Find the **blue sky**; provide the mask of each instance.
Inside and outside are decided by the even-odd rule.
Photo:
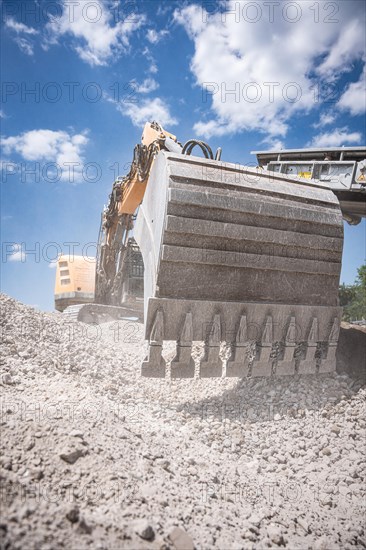
[[[48,310],[53,310],[54,259],[59,251],[94,254],[102,207],[107,202],[114,176],[127,172],[134,145],[140,140],[144,121],[156,119],[183,142],[192,137],[203,138],[215,148],[222,145],[224,161],[256,165],[250,151],[281,147],[363,145],[365,141],[365,5],[364,1],[314,2],[183,1],[53,0],[3,0],[1,4],[2,20],[2,95],[1,99],[2,173],[1,195],[2,291],[26,303]],[[365,223],[355,227],[345,226],[345,244],[341,281],[352,283],[365,257]]]

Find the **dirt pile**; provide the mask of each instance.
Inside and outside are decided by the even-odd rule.
[[[2,356],[0,361],[1,401],[1,456],[0,473],[2,508],[0,530],[3,549],[27,548],[164,549],[256,549],[283,547],[324,549],[366,547],[364,528],[365,498],[365,390],[360,373],[266,379],[155,380],[140,379],[139,368],[145,353],[142,326],[134,322],[120,321],[94,327],[65,320],[61,314],[44,314],[1,295]]]

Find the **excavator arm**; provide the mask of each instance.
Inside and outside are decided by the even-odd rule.
[[[120,177],[114,182],[108,205],[103,211],[98,243],[98,250],[96,270],[95,299],[96,303],[119,306],[124,302],[124,283],[126,279],[126,261],[129,237],[133,228],[136,212],[143,199],[149,178],[156,157],[160,151],[190,155],[195,146],[199,146],[206,158],[213,158],[212,150],[206,143],[196,140],[191,140],[183,146],[178,142],[176,136],[166,131],[156,122],[146,122],[140,143],[135,146],[130,170],[127,175]],[[215,155],[217,159],[221,154],[220,148]]]
[[[103,209],[99,235],[96,271],[95,298],[96,303],[119,306],[123,300],[123,286],[126,276],[126,259],[130,234],[133,228],[134,215],[143,198],[150,173],[156,155],[162,150],[182,149],[177,143],[176,137],[163,129],[158,123],[154,122],[145,124],[141,142],[135,146],[130,171],[126,176],[120,177],[114,182],[108,205]]]

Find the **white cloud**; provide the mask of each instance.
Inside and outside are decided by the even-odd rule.
[[[8,117],[6,116],[4,110],[0,109],[0,118],[4,118],[4,119]]]
[[[314,129],[315,128],[321,128],[327,125],[331,124],[336,120],[337,116],[336,112],[330,113],[332,112],[325,112],[321,114],[318,122],[313,124]]]
[[[308,145],[310,147],[339,147],[348,144],[359,145],[362,139],[362,134],[359,132],[349,132],[349,130],[346,126],[342,128],[337,128],[328,133],[323,133],[319,135],[314,137]]]
[[[34,55],[34,45],[28,40],[24,38],[18,37],[14,39],[21,51],[27,55],[32,56]]]
[[[80,58],[91,66],[106,65],[111,58],[115,58],[128,51],[130,36],[145,23],[145,16],[141,14],[131,14],[122,21],[118,21],[113,25],[113,14],[111,10],[113,6],[106,0],[95,0],[86,4],[82,2],[73,3],[70,11],[71,3],[66,0],[62,0],[63,13],[61,17],[51,19],[47,26],[49,37],[46,45],[57,43],[60,36],[69,35],[75,39],[74,48]]]
[[[349,2],[350,6],[350,10],[348,13],[347,8],[343,11],[346,15],[347,19],[339,22],[337,35],[331,37],[331,42],[324,61],[317,69],[318,73],[325,76],[329,75],[335,77],[334,72],[349,72],[352,68],[352,64],[355,59],[361,58],[365,55],[364,12],[364,6],[360,5],[362,9],[352,13],[353,6],[353,2]],[[357,17],[357,12],[359,13],[360,17]]]
[[[158,67],[157,67],[155,59],[151,53],[148,47],[145,47],[142,53],[143,57],[148,61],[148,66],[147,70],[152,74],[156,74],[158,71]]]
[[[292,7],[285,12],[282,3],[250,3],[230,0],[221,4],[226,16],[218,11],[208,14],[202,6],[191,4],[175,11],[174,19],[184,27],[194,43],[195,49],[190,67],[197,85],[202,88],[202,105],[206,114],[195,124],[195,130],[204,137],[217,136],[247,130],[261,131],[269,137],[283,138],[287,133],[291,119],[301,113],[306,114],[329,100],[323,88],[336,80],[364,55],[363,50],[364,9],[361,2],[356,0],[334,3],[339,12],[332,18],[331,3],[322,0],[314,5],[304,0],[290,3]],[[319,23],[313,9],[319,9]],[[255,22],[247,22],[255,17],[257,12],[259,19]],[[252,4],[252,11],[246,9],[247,4]],[[274,11],[272,20],[270,4]],[[297,15],[297,22],[290,21]]]
[[[159,85],[155,80],[151,78],[146,78],[141,84],[137,85],[137,89],[138,93],[140,93],[145,94],[150,93],[158,89]]]
[[[162,40],[163,38],[169,34],[170,33],[166,30],[157,31],[153,29],[149,29],[147,33],[147,39],[150,43],[155,44],[156,44]]]
[[[63,131],[55,131],[44,129],[39,129],[26,132],[19,135],[2,138],[1,143],[5,154],[17,153],[27,161],[43,161],[56,164],[60,174],[60,179],[73,182],[81,180],[84,163],[82,153],[89,140],[85,132],[81,134],[73,134]]]
[[[124,88],[126,90],[125,97],[125,102],[129,101],[132,102],[137,101],[136,96],[138,94],[148,94],[156,90],[160,87],[158,82],[154,78],[148,77],[140,83],[135,79],[131,80]],[[113,102],[115,101],[111,100],[109,94],[104,94],[105,98]]]
[[[5,27],[11,31],[11,32],[16,35],[12,37],[13,39],[21,50],[21,51],[27,55],[32,56],[34,55],[34,44],[29,38],[25,38],[21,35],[25,35],[29,36],[38,34],[37,30],[22,23],[17,22],[14,18],[9,17],[5,21]]]
[[[152,78],[147,78],[140,84],[136,81],[131,81],[130,86],[134,93],[129,97],[124,98],[122,101],[117,101],[109,95],[104,96],[105,100],[115,105],[118,111],[124,116],[129,117],[133,124],[137,127],[141,128],[148,121],[157,121],[163,126],[170,127],[176,125],[178,121],[171,113],[167,102],[158,97],[142,99],[140,94],[147,94],[152,92],[159,88],[159,84]]]
[[[8,257],[8,261],[13,262],[23,262],[23,264],[26,260],[26,254],[24,251],[22,244],[13,243],[12,247],[12,251],[10,255]]]
[[[39,34],[37,30],[31,27],[29,27],[22,23],[17,22],[17,21],[10,17],[6,19],[5,24],[6,27],[12,30],[18,34],[25,34],[34,35]]]
[[[61,254],[60,253],[57,257],[49,262],[48,267],[51,269],[55,269],[57,266],[58,261]]]
[[[172,116],[168,105],[159,98],[155,98],[153,99],[146,99],[142,101],[139,101],[135,104],[131,103],[131,104],[116,103],[117,108],[122,115],[128,116],[136,127],[142,128],[145,122],[150,121],[157,121],[163,126],[170,127],[177,124],[177,120]],[[114,100],[109,100],[114,103]]]
[[[359,81],[351,83],[346,90],[340,99],[338,103],[338,107],[343,110],[348,111],[353,115],[362,115],[366,110],[366,64],[362,73],[360,77]]]

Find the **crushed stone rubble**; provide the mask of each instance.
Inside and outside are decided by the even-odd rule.
[[[278,548],[323,550],[366,548],[365,521],[365,389],[362,364],[358,375],[340,374],[275,378],[166,380],[140,378],[140,365],[146,353],[142,324],[130,321],[115,321],[95,326],[70,321],[61,314],[40,312],[2,294],[0,298],[2,339],[0,365],[1,411],[1,457],[0,464],[1,510],[0,531],[1,549],[115,549],[204,550],[214,548],[225,550]],[[167,353],[174,356],[174,347],[167,346]],[[196,345],[194,357],[199,358],[201,351]]]

